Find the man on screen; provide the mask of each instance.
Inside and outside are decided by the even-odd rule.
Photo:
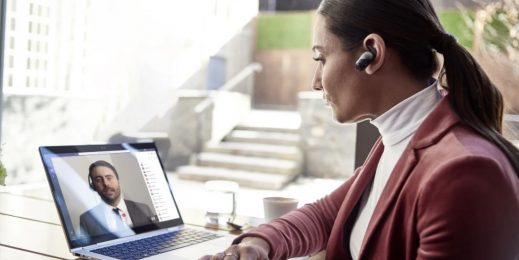
[[[154,215],[150,208],[145,204],[128,200],[123,198],[119,181],[119,176],[115,168],[110,163],[100,160],[90,164],[88,179],[90,187],[97,192],[103,201],[93,208],[80,215],[80,227],[83,234],[90,237],[94,236],[112,234],[119,237],[134,234],[130,228],[153,223]]]

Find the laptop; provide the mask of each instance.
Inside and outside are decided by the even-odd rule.
[[[170,185],[154,143],[125,143],[121,144],[60,146],[44,146],[39,149],[53,197],[71,253],[77,256],[93,259],[196,259],[202,256],[223,251],[231,244],[233,237],[185,226],[171,189],[175,185]]]

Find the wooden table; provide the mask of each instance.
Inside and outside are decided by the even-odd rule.
[[[69,251],[64,233],[62,229],[57,211],[53,201],[48,187],[41,187],[21,192],[2,192],[0,189],[0,260],[9,259],[76,259]],[[216,230],[221,233],[239,234],[240,232],[224,226],[216,227],[205,227],[203,213],[198,210],[183,209],[181,213],[186,224]],[[246,219],[237,219],[244,223]],[[251,222],[258,221],[253,219]]]

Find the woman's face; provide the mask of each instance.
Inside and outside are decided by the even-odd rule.
[[[323,91],[323,97],[332,108],[336,119],[339,123],[352,122],[357,122],[367,118],[372,118],[370,100],[373,93],[372,89],[365,82],[366,75],[355,69],[355,61],[363,50],[346,52],[343,47],[341,40],[327,29],[325,20],[322,15],[318,15],[314,31],[313,45],[314,59],[318,62],[312,85],[314,89]]]

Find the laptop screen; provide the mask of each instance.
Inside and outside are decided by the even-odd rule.
[[[141,233],[175,226],[183,224],[164,170],[154,143],[140,143],[130,144],[120,144],[40,147],[40,154],[46,170],[47,176],[70,248],[82,247],[119,238]]]

